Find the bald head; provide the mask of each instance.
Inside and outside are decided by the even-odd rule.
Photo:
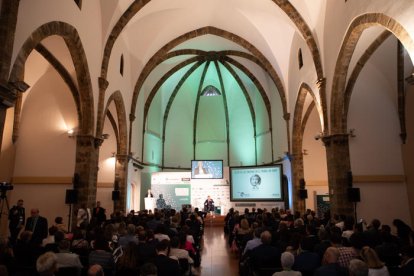
[[[91,276],[104,276],[103,268],[100,265],[96,264],[94,265],[92,265],[88,270],[88,274],[86,275]]]
[[[339,258],[340,253],[338,249],[334,247],[329,247],[325,252],[324,256],[323,257],[323,262],[324,264],[328,264],[337,263]]]

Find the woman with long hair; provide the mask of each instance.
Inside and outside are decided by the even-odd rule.
[[[389,272],[387,268],[384,264],[385,263],[381,262],[375,250],[367,246],[366,246],[362,248],[361,253],[361,257],[364,262],[368,265],[369,271],[369,276],[389,276]]]

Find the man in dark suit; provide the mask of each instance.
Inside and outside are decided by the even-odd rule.
[[[207,212],[214,212],[214,203],[213,198],[212,200],[210,196],[207,196],[209,197],[205,200],[204,205],[204,211]]]
[[[9,218],[10,242],[13,246],[16,241],[18,235],[20,231],[23,227],[25,222],[25,209],[23,206],[23,200],[19,199],[16,205],[11,208],[9,212]]]
[[[156,245],[157,257],[156,257],[154,262],[157,267],[158,275],[159,276],[175,276],[175,275],[179,276],[180,274],[180,267],[178,261],[170,258],[169,256],[168,258],[169,241],[164,239]]]
[[[263,231],[260,236],[262,244],[258,246],[251,250],[250,255],[250,260],[252,267],[255,271],[259,271],[260,269],[273,268],[281,268],[281,253],[279,249],[271,245],[272,237],[271,233],[268,231]]]
[[[99,201],[97,201],[96,206],[92,211],[92,218],[94,218],[98,224],[100,224],[106,221],[106,218],[105,209],[101,207],[101,202]]]
[[[26,223],[25,230],[27,231],[31,231],[32,233],[32,242],[36,244],[41,244],[43,239],[45,239],[48,235],[48,224],[47,219],[39,215],[39,209],[35,208],[31,209],[31,217],[28,218]]]
[[[317,276],[347,276],[348,274],[347,268],[341,267],[338,262],[338,261],[340,254],[338,248],[334,247],[330,247],[328,248],[327,248],[323,257],[322,264],[317,270],[316,268],[314,275]]]

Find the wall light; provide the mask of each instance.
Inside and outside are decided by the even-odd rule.
[[[68,137],[70,138],[74,138],[75,134],[75,133],[74,129],[69,129],[67,132]]]

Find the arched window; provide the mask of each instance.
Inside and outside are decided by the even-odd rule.
[[[124,59],[123,55],[121,55],[120,62],[120,72],[121,76],[123,76],[124,70]]]
[[[301,48],[299,48],[298,55],[298,60],[299,68],[300,70],[303,66],[303,60]]]

